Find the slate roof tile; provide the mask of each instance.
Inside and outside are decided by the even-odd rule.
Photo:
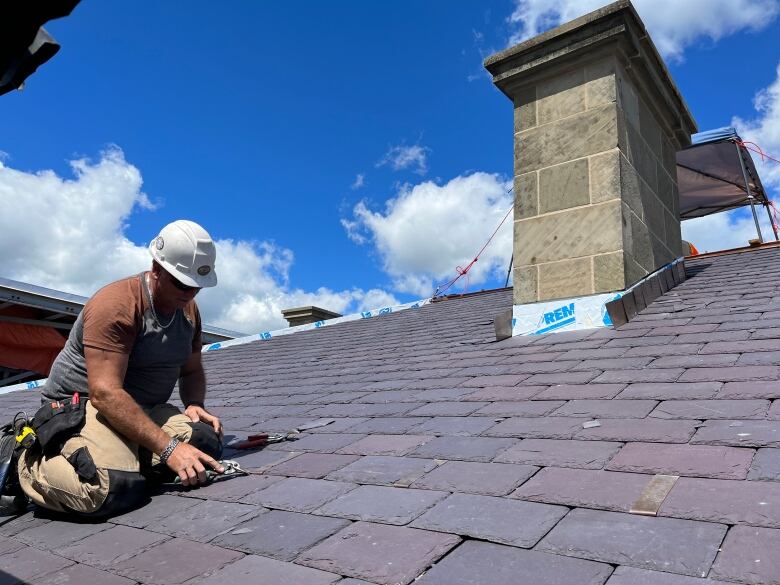
[[[357,460],[358,456],[350,455],[309,453],[303,453],[289,459],[284,459],[279,463],[270,467],[268,473],[290,476],[316,479],[324,477],[330,473],[339,469]],[[282,478],[274,478],[275,482]]]
[[[745,479],[755,453],[754,449],[683,444],[685,445],[646,443],[627,443],[620,451],[606,466],[607,470],[727,479]]]
[[[495,401],[481,407],[475,414],[485,416],[511,417],[513,416],[526,417],[543,416],[551,413],[564,405],[564,401],[540,401]]]
[[[350,429],[354,432],[368,434],[403,434],[417,427],[428,419],[425,417],[409,417],[387,417],[363,419]]]
[[[696,576],[706,575],[711,567],[727,529],[724,525],[666,518],[656,518],[594,510],[578,509],[573,511],[550,532],[540,543],[537,550],[610,563]],[[648,547],[648,540],[653,541],[653,547]]]
[[[315,513],[336,517],[398,525],[407,524],[450,494],[446,492],[422,489],[364,485],[348,492],[323,505]]]
[[[546,439],[526,439],[495,457],[494,462],[520,463],[548,467],[567,467],[585,469],[602,469],[609,460],[621,449],[621,442],[581,441]]]
[[[61,547],[57,550],[57,554],[74,561],[102,569],[110,569],[118,563],[130,558],[150,548],[160,545],[171,537],[150,531],[124,526],[114,526],[105,531],[85,538],[71,545]]]
[[[702,355],[696,354],[694,355],[667,355],[653,360],[647,367],[669,368],[686,367],[684,368],[729,366],[733,365],[746,356],[738,354],[716,354]]]
[[[780,573],[780,557],[776,554],[780,546],[780,530],[745,526],[735,526],[730,529],[722,545],[721,550],[711,571],[711,576],[717,580],[724,580],[755,585],[773,585],[778,582],[777,578]]]
[[[227,549],[257,554],[281,560],[290,561],[304,551],[348,525],[349,521],[338,519],[278,510],[271,510],[240,524],[235,525],[233,529],[215,538],[211,543]]]
[[[607,585],[722,585],[723,581],[716,581],[675,574],[636,568],[625,566],[620,566],[615,571],[607,582]]]
[[[307,551],[298,558],[298,562],[304,565],[345,575],[365,579],[374,583],[389,585],[397,584],[406,585],[418,576],[431,564],[460,542],[460,538],[451,534],[444,534],[411,528],[364,522],[357,522]]]
[[[62,567],[34,578],[30,582],[127,582],[127,575],[142,582],[219,581],[320,584],[397,583],[437,584],[509,583],[528,578],[541,585],[694,585],[726,581],[775,583],[780,474],[780,321],[779,248],[685,261],[689,277],[621,327],[512,338],[496,343],[492,318],[511,305],[511,290],[500,290],[452,298],[425,307],[204,353],[209,388],[207,402],[222,418],[231,441],[255,432],[286,432],[304,423],[333,418],[334,423],[302,433],[298,439],[256,451],[225,451],[254,474],[196,489],[169,487],[144,508],[100,524],[74,524],[38,513],[0,521],[0,562],[10,554],[41,558],[40,568]],[[657,473],[680,475],[654,519],[627,513]],[[0,418],[9,419],[19,410],[34,411],[40,398],[34,390],[0,395]],[[177,562],[163,569],[161,550],[172,560],[190,550],[203,568],[197,576]],[[545,511],[536,523],[517,511]],[[469,540],[459,545],[461,536],[508,542],[512,545]],[[385,522],[421,523],[431,529],[389,525]],[[651,530],[662,537],[649,548],[646,543]],[[581,423],[598,418],[600,426],[584,429]],[[729,531],[716,559],[715,555],[727,526]]]
[[[780,447],[780,421],[768,420],[707,420],[690,441],[693,444],[720,445],[743,447]]]
[[[410,487],[449,491],[452,492],[499,496],[508,494],[518,486],[537,472],[538,467],[530,465],[487,463],[460,461],[449,461],[434,469],[412,483]]]
[[[434,439],[434,436],[424,435],[386,435],[374,434],[363,438],[353,443],[338,450],[338,454],[371,455],[391,455],[400,456],[405,455],[413,451],[419,446],[424,444]]]
[[[758,450],[753,460],[747,477],[749,480],[780,481],[780,449],[774,448],[763,448]]]
[[[489,462],[500,453],[516,443],[516,439],[504,438],[470,437],[460,437],[444,436],[435,438],[416,448],[412,455],[426,458],[485,462]]]
[[[43,524],[35,525],[20,532],[11,540],[0,542],[0,551],[6,549],[10,543],[22,543],[46,550],[56,550],[61,547],[73,544],[87,537],[101,532],[110,528],[111,524],[81,524],[62,522],[50,522]]]
[[[71,561],[51,553],[30,547],[24,547],[0,555],[0,576],[11,585],[23,584],[37,578],[51,575],[73,564]],[[13,575],[13,579],[8,578]]]
[[[627,384],[557,384],[548,387],[534,395],[533,400],[564,400],[587,399],[611,399],[618,395],[622,390],[626,388]]]
[[[644,383],[630,384],[615,397],[619,399],[644,399],[667,400],[695,400],[713,398],[724,385],[720,382],[697,382],[695,383]]]
[[[48,518],[42,517],[32,512],[27,512],[22,515],[14,518],[5,517],[0,525],[0,537],[4,538],[13,538],[21,531],[37,526],[47,524],[51,522]]]
[[[582,399],[584,400],[571,400],[554,411],[552,415],[557,416],[582,417],[592,419],[615,418],[644,418],[655,408],[658,403],[652,400],[637,400],[623,401]]]
[[[418,433],[453,436],[466,436],[479,435],[496,424],[491,417],[455,417],[437,416],[426,420],[413,430]]]
[[[268,508],[307,513],[312,512],[332,500],[358,487],[357,484],[343,482],[293,477],[289,477],[263,490],[247,495],[241,502],[249,504],[259,504]]]
[[[653,476],[634,473],[625,473],[595,470],[557,468],[552,467],[545,467],[513,493],[512,497],[530,501],[577,507],[628,512]]]
[[[414,521],[410,526],[465,536],[526,548],[531,548],[569,512],[566,507],[529,502],[500,497],[466,494],[453,494]]]
[[[780,398],[780,384],[776,381],[731,382],[726,382],[717,393],[715,397],[719,399],[736,399],[740,400],[751,399],[775,399]]]
[[[244,469],[254,471],[260,472],[300,455],[301,451],[277,451],[265,449],[261,451],[240,451],[226,454],[229,458],[237,460]],[[285,444],[286,448],[290,448],[290,444]]]
[[[610,565],[565,557],[478,541],[467,541],[457,548],[438,563],[419,580],[419,585],[471,585],[477,583],[489,583],[493,585],[516,585],[519,574],[533,576],[533,585],[602,585],[612,571]]]
[[[547,387],[545,386],[516,386],[512,387],[500,386],[493,386],[489,387],[481,388],[471,394],[465,395],[461,399],[465,401],[512,401],[517,400],[521,401],[529,399],[537,395]]]
[[[404,457],[378,456],[365,456],[346,466],[329,474],[326,478],[350,482],[380,485],[408,485],[412,483],[422,475],[436,467],[437,463],[431,459]]]
[[[651,417],[667,419],[697,419],[701,420],[714,419],[761,419],[767,416],[771,402],[767,400],[677,400],[661,402],[649,415]]]
[[[260,556],[248,555],[238,561],[229,565],[206,578],[193,581],[191,585],[217,585],[249,583],[253,585],[276,585],[288,583],[298,585],[328,585],[338,582],[343,585],[339,575],[305,567],[291,563]]]
[[[229,530],[234,526],[265,512],[261,507],[231,502],[207,501],[201,501],[183,511],[174,512],[165,517],[158,520],[150,528],[157,532],[201,542],[208,542],[217,536]]]
[[[466,416],[489,404],[485,402],[465,402],[433,402],[425,404],[409,412],[409,416],[422,416],[426,417],[439,416]]]
[[[135,556],[114,564],[110,569],[124,576],[145,583],[160,585],[179,584],[197,577],[205,576],[242,557],[242,553],[180,538],[175,538],[142,552]]]
[[[81,564],[75,564],[63,569],[35,578],[32,585],[84,585],[89,584],[112,585],[134,585],[136,581]]]
[[[485,432],[484,436],[535,438],[564,439],[571,439],[576,432],[582,428],[583,419],[569,417],[529,418],[513,417],[500,422]]]
[[[137,528],[143,528],[156,523],[170,515],[174,515],[187,509],[198,505],[198,501],[190,498],[180,498],[175,495],[162,494],[152,498],[150,502],[143,506],[123,514],[114,516],[111,522]]]

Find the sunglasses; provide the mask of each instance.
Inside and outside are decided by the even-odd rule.
[[[186,285],[171,275],[169,274],[168,276],[173,285],[179,290],[183,292],[188,292],[199,291],[201,287],[194,287]]]

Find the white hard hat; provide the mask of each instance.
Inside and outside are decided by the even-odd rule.
[[[208,232],[197,223],[187,220],[177,220],[163,227],[158,236],[151,241],[149,248],[151,256],[169,273],[179,281],[188,286],[203,288],[216,286],[217,278],[214,267],[216,256],[215,246]]]

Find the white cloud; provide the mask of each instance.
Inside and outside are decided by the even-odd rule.
[[[62,178],[50,170],[30,173],[13,169],[0,162],[0,207],[6,211],[0,215],[0,257],[3,261],[0,275],[16,280],[88,296],[110,281],[147,269],[151,261],[145,245],[137,245],[124,235],[133,214],[154,209],[143,192],[141,171],[126,161],[120,148],[113,147],[102,153],[98,162],[81,159],[70,161],[74,178]],[[198,300],[205,323],[248,333],[287,326],[280,313],[282,308],[313,304],[338,312],[353,312],[399,303],[392,295],[377,289],[366,291],[359,289],[336,291],[325,288],[309,291],[290,287],[289,273],[294,259],[292,251],[272,242],[217,240],[219,286],[200,293]]]
[[[757,234],[753,217],[749,208],[714,214],[701,218],[682,221],[682,235],[684,239],[694,244],[700,253],[711,252],[747,246],[750,239],[756,238]],[[756,209],[764,240],[771,242],[774,238],[765,209],[759,205]]]
[[[634,5],[649,31],[659,51],[665,56],[672,59],[681,59],[685,48],[704,38],[714,41],[744,30],[758,30],[769,24],[778,15],[780,4],[775,0],[634,0]],[[534,36],[557,25],[583,15],[606,4],[605,0],[515,0],[515,8],[508,21],[518,26],[509,42],[513,44]]]
[[[743,140],[753,142],[760,146],[762,150],[776,158],[780,159],[780,64],[776,70],[777,77],[770,86],[759,91],[754,100],[754,105],[757,115],[754,119],[746,120],[736,117],[732,121]],[[780,163],[768,160],[763,162],[758,154],[754,153],[752,155],[766,190],[780,190]]]
[[[356,190],[364,186],[365,182],[365,175],[363,174],[357,174],[355,179],[351,186],[351,189]]]
[[[377,168],[386,165],[390,165],[392,169],[397,171],[410,168],[417,174],[424,175],[427,171],[427,156],[430,151],[429,148],[418,145],[407,146],[405,145],[398,145],[390,148],[383,158],[376,163]]]
[[[512,205],[513,197],[507,193],[510,184],[498,175],[478,172],[465,176],[458,176],[442,186],[430,181],[401,187],[396,197],[388,201],[383,212],[371,211],[365,202],[359,203],[353,210],[353,219],[342,222],[351,238],[361,244],[370,240],[375,247],[385,270],[392,279],[396,290],[422,296],[430,295],[436,285],[455,275],[455,266],[466,266],[483,245]],[[512,249],[512,222],[510,217],[469,273],[469,281],[471,288],[496,276],[504,279]]]

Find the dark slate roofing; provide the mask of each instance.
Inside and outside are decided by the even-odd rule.
[[[780,582],[780,368],[780,249],[765,249],[687,262],[688,279],[620,328],[494,341],[492,318],[512,303],[509,290],[448,300],[419,309],[220,350],[204,356],[210,387],[209,403],[233,435],[285,430],[325,418],[336,422],[304,433],[298,440],[235,456],[257,474],[182,493],[174,491],[156,495],[148,506],[102,524],[68,524],[29,514],[0,526],[0,569],[32,583],[52,583],[65,577],[86,582],[311,584],[408,583],[422,574],[419,585],[511,584],[558,585],[679,585]],[[656,474],[679,476],[654,517],[629,512]],[[35,393],[20,392],[0,397],[3,417],[37,402]],[[582,427],[596,418],[601,426]]]

